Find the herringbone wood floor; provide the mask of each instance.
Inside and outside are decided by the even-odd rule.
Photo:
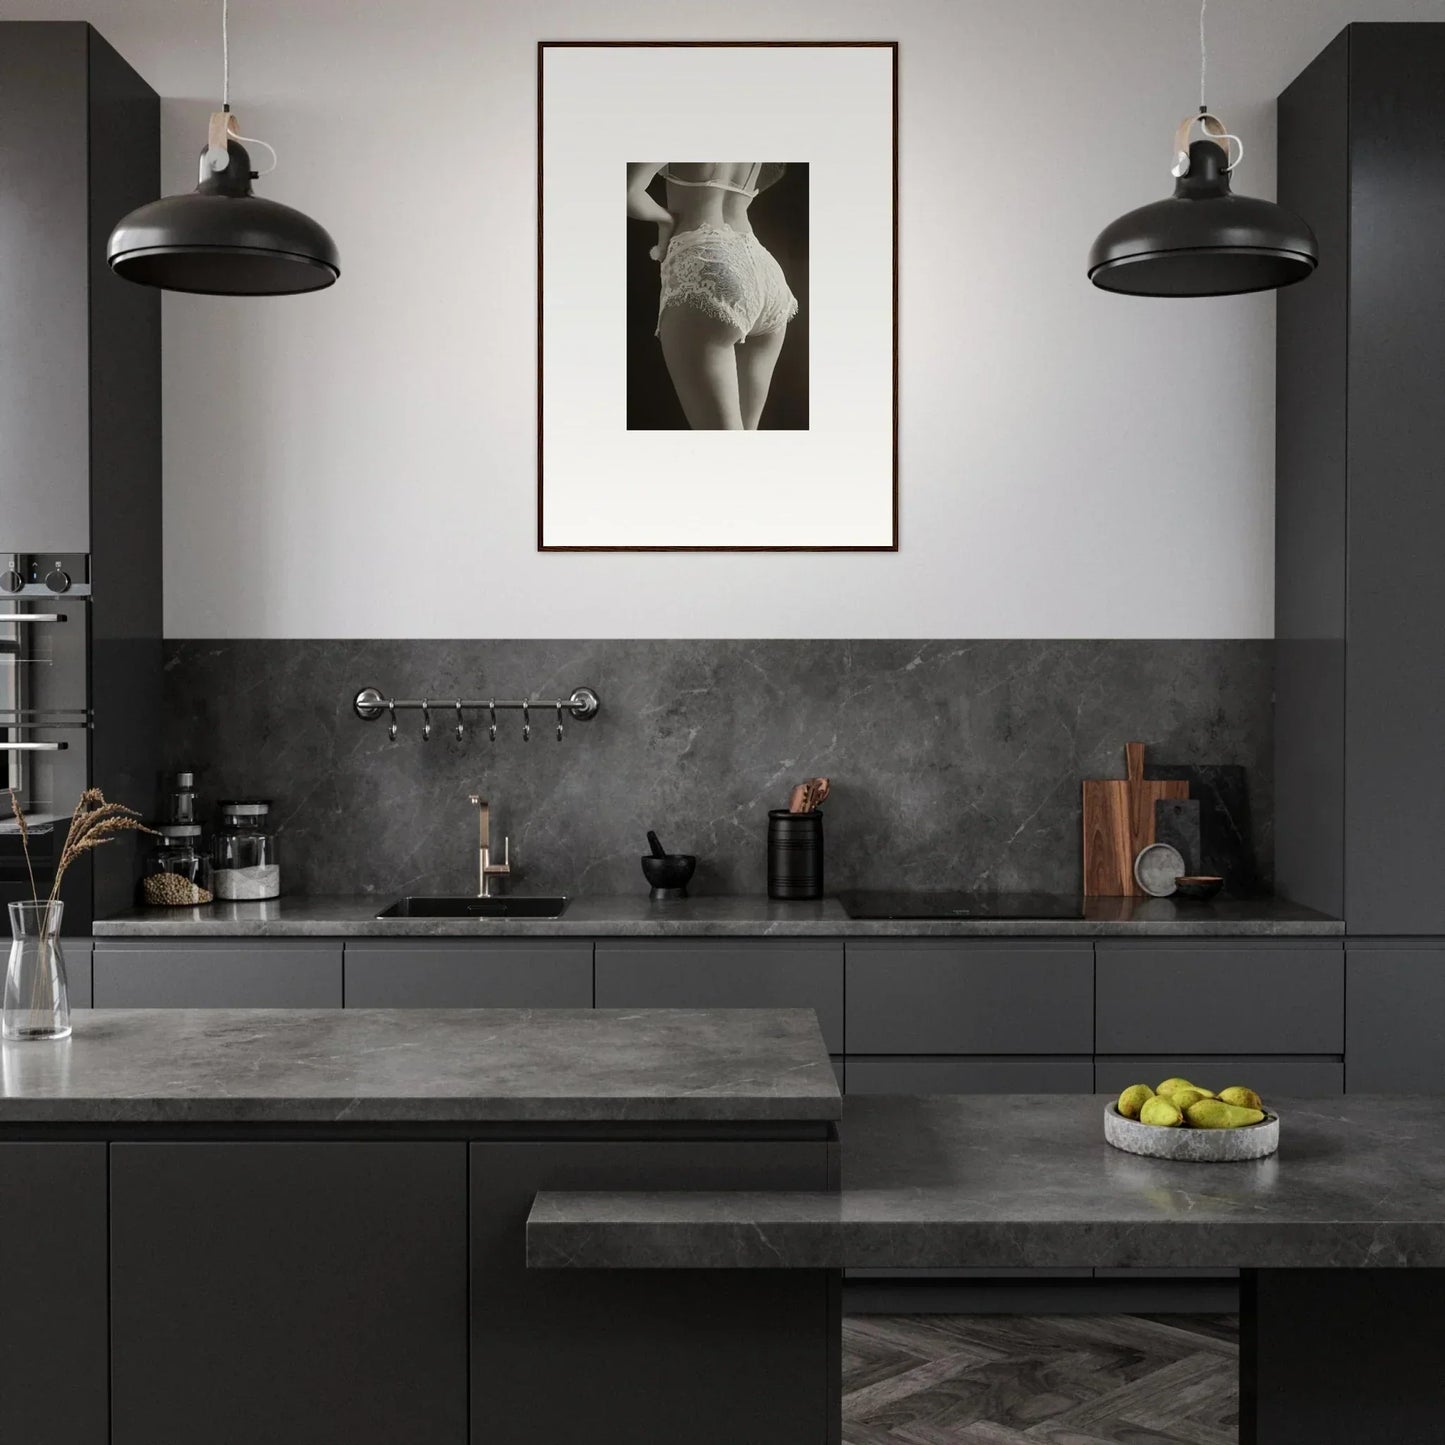
[[[1173,1316],[864,1316],[844,1319],[844,1439],[847,1445],[1236,1445],[1238,1398],[1237,1320],[1233,1317]]]

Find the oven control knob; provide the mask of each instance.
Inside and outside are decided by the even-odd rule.
[[[0,573],[0,589],[7,593],[16,593],[22,590],[24,586],[24,580],[18,571],[12,568]]]
[[[68,592],[72,584],[69,574],[61,568],[57,567],[48,573],[45,580],[48,588],[54,593],[61,594]]]

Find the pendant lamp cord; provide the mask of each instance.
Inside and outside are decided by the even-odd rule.
[[[1207,46],[1206,39],[1205,18],[1208,0],[1201,0],[1199,16],[1200,66],[1200,114],[1207,113],[1206,92],[1207,64]]]
[[[229,0],[221,0],[223,76],[222,101],[222,113],[230,114],[229,96],[230,74],[229,41]],[[257,176],[269,174],[277,168],[278,157],[274,147],[264,140],[239,134],[232,120],[230,133],[239,142],[264,148],[270,155],[270,166],[264,171],[252,173]],[[228,163],[228,156],[224,149],[218,148],[214,151],[208,150],[202,157],[201,178],[205,179],[207,168],[217,172],[225,170]]]

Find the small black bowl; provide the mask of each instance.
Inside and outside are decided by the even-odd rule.
[[[1225,881],[1222,877],[1210,875],[1185,875],[1175,879],[1175,897],[1204,901],[1214,898],[1221,890]]]
[[[653,855],[642,855],[641,862],[644,874],[651,886],[651,898],[656,899],[677,899],[687,897],[687,884],[693,876],[697,860],[695,855],[677,855],[669,854],[661,857]]]

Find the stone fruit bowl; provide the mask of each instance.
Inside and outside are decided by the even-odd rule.
[[[1105,1108],[1104,1127],[1106,1141],[1117,1149],[1143,1156],[1186,1162],[1234,1162],[1260,1159],[1276,1153],[1279,1142],[1279,1115],[1266,1110],[1264,1121],[1242,1127],[1212,1129],[1147,1125],[1121,1115],[1116,1103],[1111,1101]]]

